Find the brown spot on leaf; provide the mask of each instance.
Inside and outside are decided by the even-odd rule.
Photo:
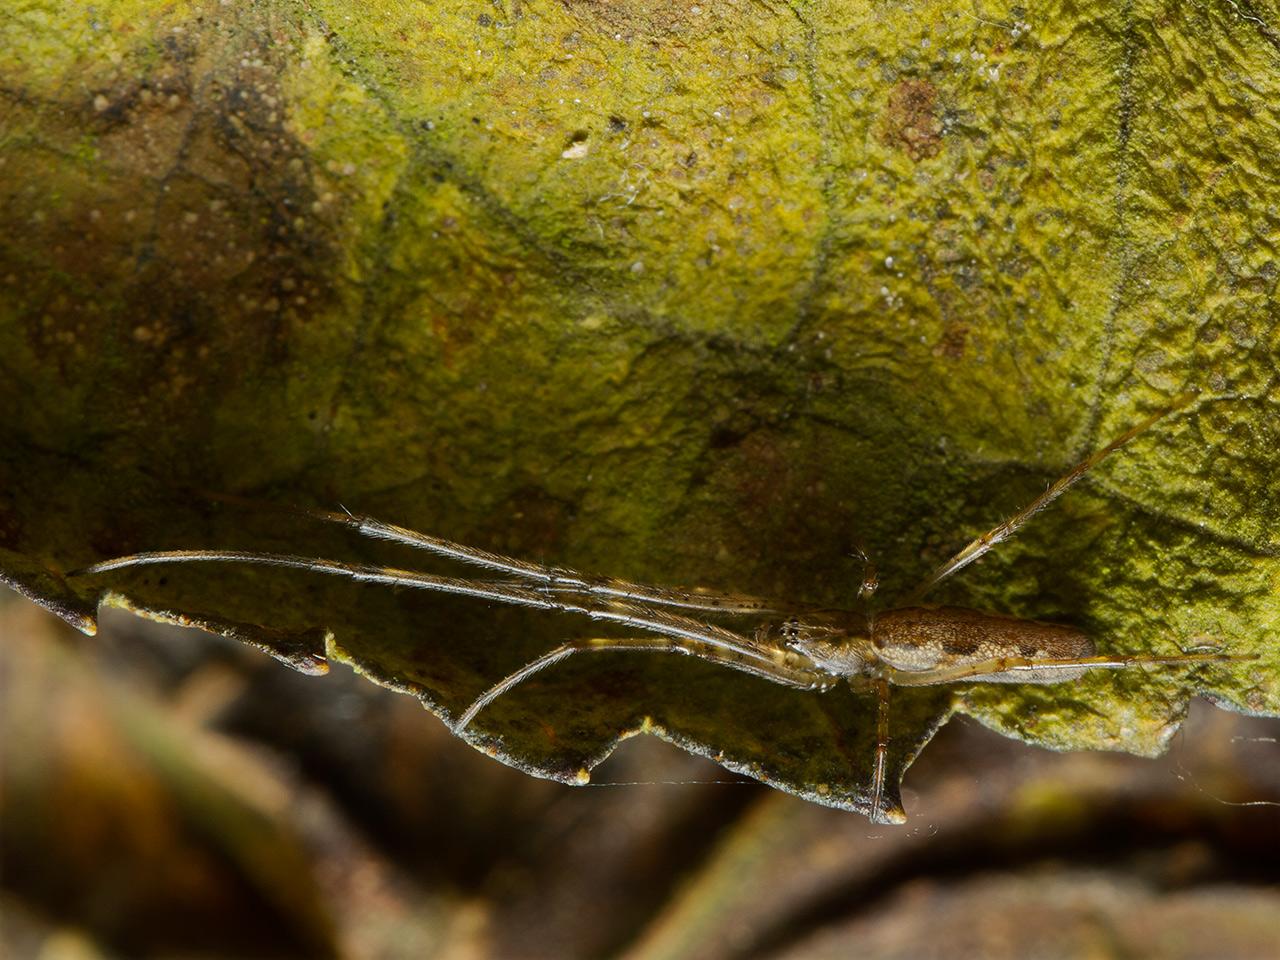
[[[890,91],[888,103],[881,119],[880,139],[886,146],[902,150],[915,162],[936,156],[941,148],[942,123],[937,114],[937,92],[932,84],[924,80],[903,80]]]
[[[963,357],[969,333],[969,327],[964,323],[957,321],[951,321],[945,328],[941,338],[934,348],[933,352],[935,356],[941,356],[951,360],[958,360]]]

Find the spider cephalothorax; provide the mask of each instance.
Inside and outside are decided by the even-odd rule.
[[[801,655],[822,672],[837,677],[854,677],[868,674],[874,662],[870,647],[870,632],[868,618],[860,612],[841,610],[823,610],[798,614],[780,621],[763,624],[755,635],[760,642],[780,645]]]

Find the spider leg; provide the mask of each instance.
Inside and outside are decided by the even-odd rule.
[[[890,694],[889,683],[881,677],[875,681],[877,700],[877,737],[873,771],[871,808],[869,819],[873,822],[883,822],[883,796],[886,777],[887,761],[887,753],[889,742],[889,702]]]
[[[518,685],[542,670],[566,659],[575,653],[609,651],[648,651],[686,654],[726,666],[791,687],[803,689],[826,689],[835,679],[811,666],[795,662],[796,658],[781,651],[745,653],[725,650],[697,640],[666,637],[640,637],[636,638],[589,638],[569,641],[538,657],[484,691],[461,715],[453,728],[454,734],[462,734],[479,712]]]
[[[634,583],[618,579],[588,576],[566,568],[544,566],[461,544],[349,511],[338,512],[312,508],[287,508],[303,515],[326,522],[347,526],[363,536],[402,544],[470,565],[499,571],[537,584],[539,589],[551,592],[578,592],[600,597],[729,614],[748,614],[778,612],[778,605],[752,596],[698,589],[680,590]],[[215,494],[213,499],[248,505],[259,505],[256,501],[231,495]]]
[[[728,593],[699,588],[683,590],[633,583],[617,579],[600,577],[584,577],[577,574],[583,586],[565,583],[557,579],[546,584],[541,588],[549,592],[575,591],[601,597],[729,615],[770,614],[797,609],[797,604],[783,604],[743,594]]]
[[[658,609],[620,602],[585,602],[575,597],[559,598],[520,583],[497,581],[478,581],[439,576],[380,566],[340,562],[293,555],[245,551],[194,550],[140,553],[103,561],[70,573],[68,577],[81,577],[146,565],[199,562],[236,562],[288,568],[339,576],[359,582],[405,587],[466,596],[557,612],[581,615],[593,620],[624,625],[674,638],[698,642],[708,647],[752,657],[774,656],[775,648],[722,627]]]
[[[1141,664],[1168,665],[1191,663],[1223,662],[1254,658],[1250,655],[1184,653],[1179,655],[1157,656],[1142,655],[1124,656],[1098,656],[1067,658],[1034,658],[1015,656],[997,657],[974,663],[945,666],[919,671],[885,668],[885,678],[897,686],[918,686],[965,682],[1002,682],[1052,684],[1073,680],[1092,669],[1121,669]]]
[[[1195,398],[1195,394],[1188,393],[1179,397],[1169,406],[1138,423],[1078,464],[1047,488],[1045,492],[1013,515],[971,542],[954,556],[934,570],[924,582],[917,587],[907,605],[913,605],[921,600],[932,588],[979,558],[998,544],[1008,539],[1032,517],[1053,502],[1107,456],[1145,431],[1165,416],[1186,406]]]

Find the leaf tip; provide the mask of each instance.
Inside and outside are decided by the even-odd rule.
[[[0,549],[0,584],[8,586],[24,597],[48,610],[84,634],[94,636],[97,632],[97,613],[96,604],[74,592],[58,572],[19,553]]]

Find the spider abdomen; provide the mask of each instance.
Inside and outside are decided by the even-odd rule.
[[[1094,644],[1086,634],[1074,627],[954,607],[919,606],[887,611],[876,617],[871,643],[879,662],[895,670],[922,674],[989,665],[991,670],[974,674],[971,679],[986,682],[1057,683],[1080,677],[1088,667],[1069,668],[1059,665],[1039,672],[1025,662],[1075,660],[1094,655]],[[1017,662],[1006,666],[1003,661]]]

